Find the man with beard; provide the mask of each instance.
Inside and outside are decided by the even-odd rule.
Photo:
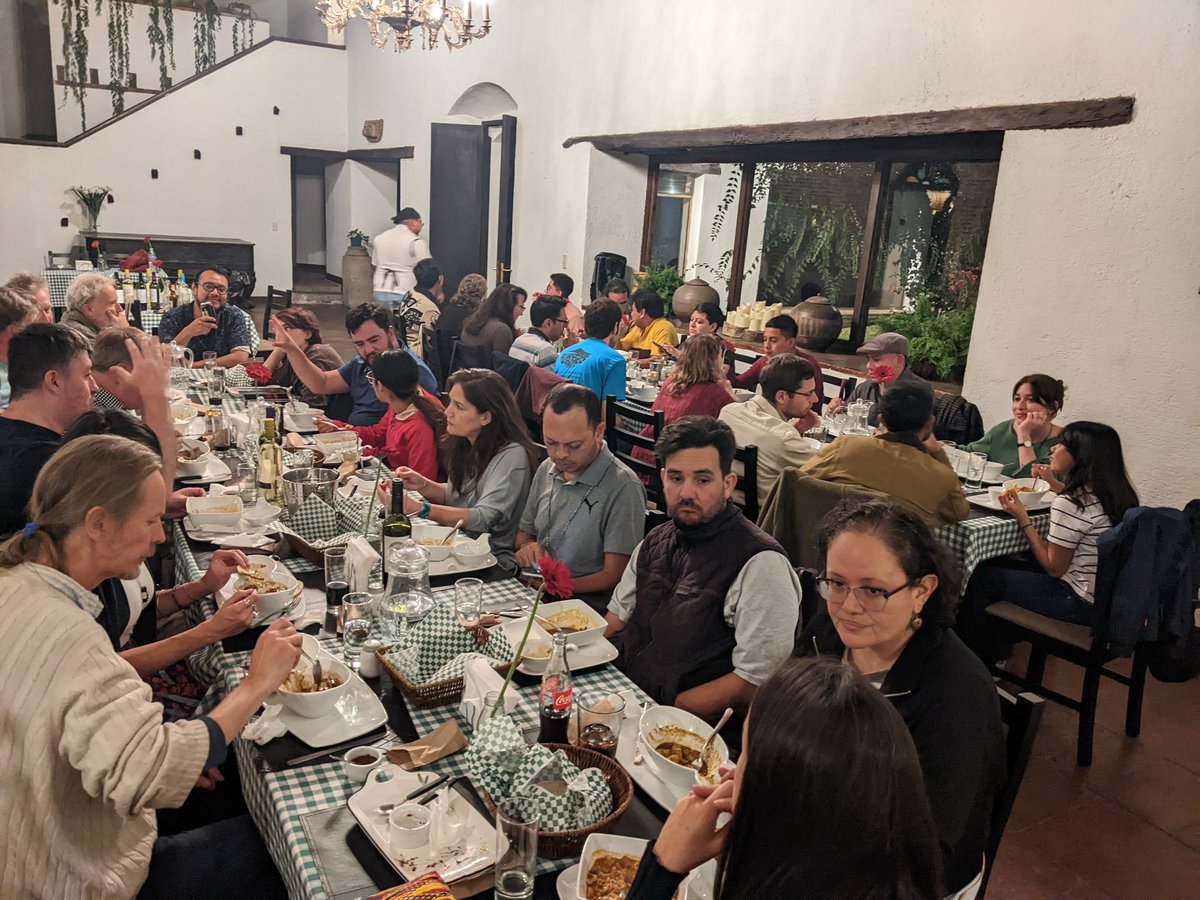
[[[227,368],[247,364],[258,349],[259,339],[248,313],[229,302],[229,271],[218,264],[201,269],[194,281],[193,304],[177,307],[163,315],[158,334],[162,343],[173,343],[191,350],[194,356],[193,366],[203,367],[203,353],[212,351],[217,354],[215,365]],[[112,298],[115,304],[116,295],[113,287]]]
[[[366,303],[347,312],[345,324],[358,355],[336,370],[326,371],[319,369],[306,355],[303,348],[281,329],[274,336],[274,345],[285,352],[296,376],[313,394],[326,395],[350,393],[354,403],[353,409],[347,420],[349,424],[359,426],[376,424],[389,409],[376,395],[371,379],[371,363],[385,350],[400,349],[409,354],[417,364],[420,386],[435,397],[439,393],[436,378],[423,360],[399,343],[386,310],[379,305]]]
[[[800,583],[780,545],[745,517],[730,500],[737,479],[731,468],[736,445],[731,427],[711,417],[684,416],[665,427],[656,446],[671,520],[653,529],[637,547],[609,605],[607,635],[621,652],[616,665],[658,703],[674,705],[712,722],[728,707],[744,714],[760,684],[792,650],[800,605]]]

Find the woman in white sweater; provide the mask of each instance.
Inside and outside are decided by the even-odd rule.
[[[290,623],[278,621],[260,637],[244,679],[210,715],[168,725],[135,670],[114,652],[106,635],[94,620],[99,599],[90,591],[107,577],[129,578],[164,537],[161,523],[167,492],[155,452],[116,436],[92,436],[73,441],[52,456],[35,483],[30,506],[32,521],[0,547],[0,828],[6,836],[0,855],[0,897],[133,897],[146,879],[156,850],[155,809],[180,806],[204,771],[224,760],[228,744],[298,661],[300,638]],[[237,858],[218,842],[200,845],[194,852],[213,853],[212,885],[238,876]],[[181,892],[192,892],[199,886],[176,884]]]

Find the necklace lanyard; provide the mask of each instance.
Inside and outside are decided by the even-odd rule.
[[[595,484],[590,486],[577,505],[574,511],[561,529],[558,536],[565,535],[580,511],[587,502],[591,494],[603,481],[612,466],[612,460],[610,460]],[[556,484],[552,489],[548,504],[548,520],[553,521],[553,507],[560,485]],[[553,553],[553,531],[541,542],[548,552]]]

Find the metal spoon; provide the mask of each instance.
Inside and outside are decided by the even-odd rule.
[[[727,708],[714,728],[712,733],[702,747],[698,757],[689,765],[694,769],[698,771],[702,771],[707,752],[715,740],[719,732],[733,715],[733,708]]]
[[[461,519],[456,522],[450,534],[441,542],[441,546],[452,546],[455,538],[465,521]]]
[[[314,659],[301,646],[301,655],[311,663],[314,683],[318,685],[321,683],[323,673],[322,666],[319,657]]]
[[[641,708],[641,713],[638,720],[638,730],[635,739],[635,744],[633,756],[633,761],[634,765],[641,765],[643,761],[641,727],[644,716],[650,705],[650,701],[644,701],[640,704]]]

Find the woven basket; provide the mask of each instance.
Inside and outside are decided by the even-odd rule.
[[[630,805],[633,795],[633,786],[631,778],[624,768],[613,759],[599,752],[566,744],[549,743],[543,746],[552,751],[562,750],[570,761],[580,769],[595,768],[602,773],[612,793],[613,801],[613,810],[608,816],[592,825],[576,830],[560,832],[538,831],[538,856],[545,859],[565,859],[579,856],[589,834],[611,832]],[[485,790],[479,788],[479,793],[490,813],[495,816],[496,806]]]
[[[391,647],[384,647],[375,651],[380,663],[404,698],[419,709],[431,709],[461,702],[466,679],[462,676],[445,681],[421,685],[414,684],[406,678],[390,664],[385,655]],[[508,664],[498,664],[494,667],[501,676],[507,674]]]

